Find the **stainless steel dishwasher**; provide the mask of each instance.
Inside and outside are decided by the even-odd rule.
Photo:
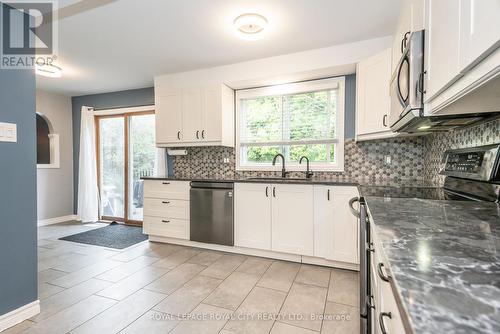
[[[207,182],[191,181],[190,198],[190,240],[200,242],[234,246],[234,204],[233,195],[234,183],[230,182]]]

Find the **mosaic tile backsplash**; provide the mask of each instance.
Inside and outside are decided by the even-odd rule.
[[[321,176],[345,178],[351,178],[355,180],[365,179],[384,180],[417,179],[423,178],[424,169],[423,160],[424,139],[420,137],[413,137],[409,138],[400,138],[362,142],[357,143],[351,139],[345,141],[345,151],[344,172],[315,172],[315,176]],[[173,156],[173,169],[175,177],[196,178],[222,178],[272,176],[280,176],[275,172],[252,172],[235,170],[235,161],[236,157],[234,148],[220,147],[194,147],[188,149],[188,156]],[[303,176],[304,172],[292,172],[290,176],[295,177]],[[385,156],[391,156],[391,164],[385,164]],[[224,158],[228,158],[229,162],[224,164]]]

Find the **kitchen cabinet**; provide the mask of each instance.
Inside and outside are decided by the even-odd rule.
[[[267,250],[271,250],[271,185],[267,184],[253,183],[235,183],[234,188],[235,193],[234,204],[234,219],[235,223],[234,230],[234,242],[235,246],[246,247]]]
[[[277,184],[272,184],[272,204],[271,208],[272,216],[272,250],[282,252],[313,256],[313,245],[314,241],[313,230],[313,186],[307,185]]]
[[[180,89],[164,88],[160,85],[155,85],[156,121],[156,142],[158,147],[201,146],[234,146],[234,91],[222,83],[203,87],[189,87]]]
[[[352,263],[359,263],[358,252],[359,254],[359,227],[357,219],[350,211],[348,203],[351,198],[358,197],[358,192],[356,187],[342,186],[314,186],[314,256],[321,257],[331,260]]]
[[[356,104],[356,140],[365,140],[392,137],[397,135],[390,130],[390,124],[388,124],[388,117],[390,109],[390,98],[389,91],[391,76],[391,49],[387,49],[382,52],[367,59],[363,60],[357,64],[356,79],[356,95],[357,99]]]

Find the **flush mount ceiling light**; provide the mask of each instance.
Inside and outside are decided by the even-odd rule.
[[[55,78],[60,78],[62,75],[62,70],[60,67],[50,64],[46,64],[40,65],[36,64],[35,67],[35,73],[38,75],[46,77]]]
[[[238,37],[248,40],[256,40],[262,38],[267,27],[268,23],[267,19],[263,16],[255,13],[247,13],[239,16],[235,18],[233,23],[235,31]]]

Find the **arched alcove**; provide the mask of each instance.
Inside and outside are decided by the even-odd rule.
[[[59,168],[60,164],[59,159],[59,135],[55,134],[51,123],[47,116],[39,112],[36,112],[36,120],[37,142],[37,168]]]

